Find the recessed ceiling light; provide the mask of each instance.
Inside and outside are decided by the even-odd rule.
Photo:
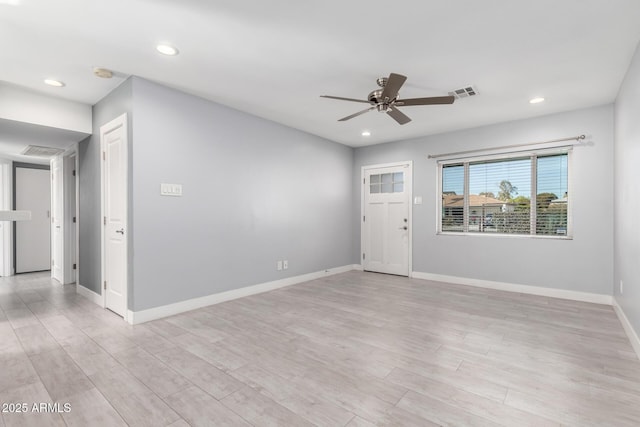
[[[545,98],[541,97],[534,97],[536,98],[532,98],[529,102],[532,104],[535,104],[540,103],[545,101]]]
[[[366,130],[364,131],[362,131],[361,135],[367,137],[371,135],[371,132]]]
[[[22,0],[0,0],[0,4],[3,4],[15,6],[20,5],[21,1]]]
[[[170,45],[164,44],[160,44],[156,46],[157,51],[165,55],[171,56],[175,56],[179,53],[178,49]]]
[[[46,84],[55,87],[64,87],[65,85],[65,83],[57,80],[51,79],[45,79],[44,82]]]

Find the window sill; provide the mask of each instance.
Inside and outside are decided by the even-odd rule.
[[[542,235],[520,234],[487,233],[487,232],[480,233],[466,232],[448,232],[438,231],[436,234],[440,236],[467,236],[487,238],[487,237],[504,238],[515,238],[553,240],[573,240],[573,235]]]

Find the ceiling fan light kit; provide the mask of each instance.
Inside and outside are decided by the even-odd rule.
[[[377,79],[377,83],[380,88],[373,91],[369,94],[366,100],[325,95],[321,95],[321,97],[345,101],[367,103],[371,105],[371,107],[342,118],[337,121],[346,121],[375,109],[379,112],[387,114],[397,122],[402,125],[408,123],[412,120],[396,108],[399,107],[425,105],[452,104],[456,98],[452,95],[448,96],[417,98],[399,99],[399,90],[405,82],[407,77],[396,73],[392,73],[387,77],[381,77]]]

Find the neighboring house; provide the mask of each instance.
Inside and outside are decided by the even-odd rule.
[[[515,209],[515,204],[503,201],[489,196],[471,194],[468,196],[469,210],[469,223],[470,229],[475,228],[476,230],[482,227],[491,225],[491,221],[493,214],[503,212],[513,212]],[[462,227],[463,221],[463,217],[464,195],[450,194],[443,194],[442,210],[443,208],[443,228],[451,231],[455,228]]]

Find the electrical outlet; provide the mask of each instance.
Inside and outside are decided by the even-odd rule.
[[[279,260],[277,262],[277,271],[281,271],[283,268],[283,262]]]
[[[288,260],[284,260],[283,263],[283,269],[286,270],[288,269]]]
[[[623,287],[623,282],[621,279],[619,285],[619,290],[620,294],[623,294],[624,286]]]

